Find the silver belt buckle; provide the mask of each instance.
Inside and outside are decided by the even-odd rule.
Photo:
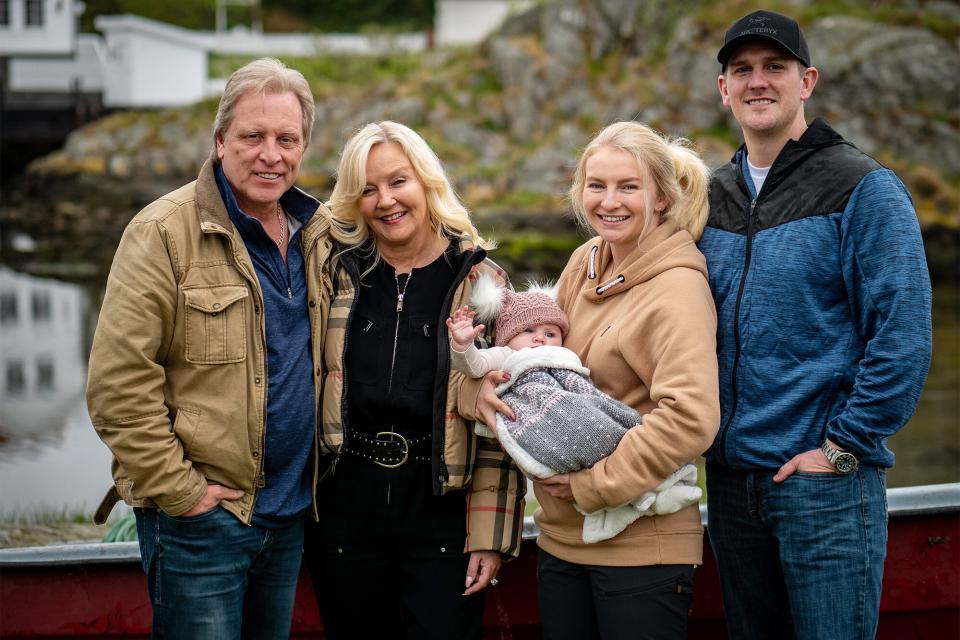
[[[379,440],[381,436],[385,436],[398,439],[402,447],[402,458],[399,462],[392,464],[381,462],[375,459],[371,461],[384,468],[396,468],[403,465],[408,460],[409,450],[409,444],[403,435],[395,432],[387,431],[381,431],[376,434],[376,438]]]

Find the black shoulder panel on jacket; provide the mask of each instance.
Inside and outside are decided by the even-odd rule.
[[[840,141],[823,147],[809,147],[794,143],[785,148],[774,164],[756,201],[754,232],[759,231],[804,218],[840,212],[844,209],[851,194],[863,177],[881,165],[849,143]],[[747,188],[734,160],[716,171],[711,181],[709,197],[710,205],[709,226],[740,234],[746,233],[747,217],[751,203]]]

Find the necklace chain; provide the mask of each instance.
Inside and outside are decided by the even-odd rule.
[[[412,268],[404,283],[403,289],[401,291],[399,280],[399,274],[395,273],[395,278],[397,289],[397,299],[396,310],[398,314],[402,311],[405,294],[408,288],[413,275],[413,271]]]
[[[279,237],[276,242],[278,249],[283,250],[283,245],[285,240],[286,232],[285,217],[283,214],[281,206],[278,200],[277,207],[277,215],[278,223],[280,228]]]

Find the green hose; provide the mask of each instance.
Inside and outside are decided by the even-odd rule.
[[[135,517],[132,511],[118,520],[102,538],[102,542],[124,542],[137,541],[138,537]]]

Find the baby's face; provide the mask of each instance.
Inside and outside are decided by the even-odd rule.
[[[559,326],[552,324],[543,324],[526,328],[510,340],[506,346],[516,350],[528,347],[532,348],[542,346],[562,346],[562,332]]]

